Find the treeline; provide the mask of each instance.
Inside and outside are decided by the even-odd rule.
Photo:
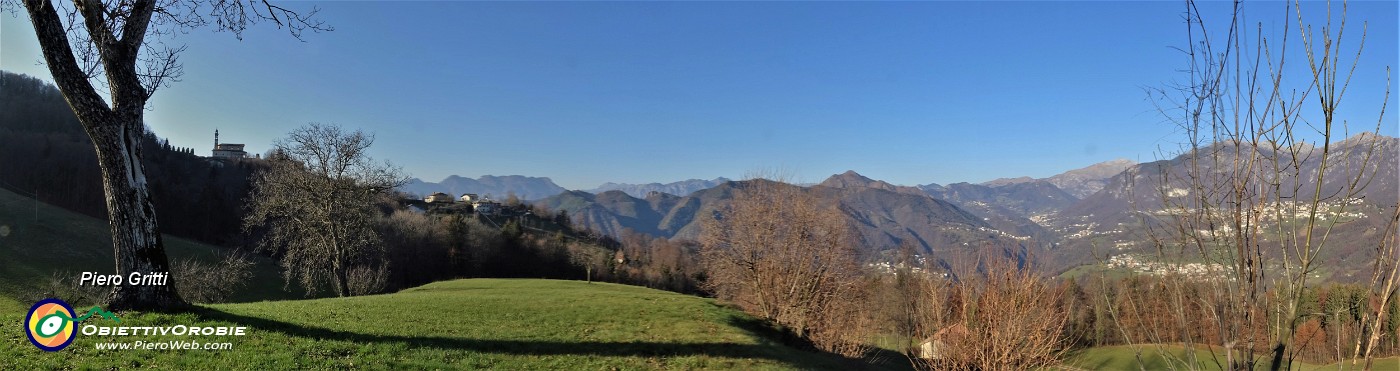
[[[1117,345],[1141,346],[1145,357],[1165,357],[1173,362],[1213,364],[1231,331],[1246,333],[1253,342],[1232,344],[1237,351],[1248,346],[1265,355],[1290,319],[1282,317],[1284,303],[1276,289],[1265,290],[1267,306],[1252,315],[1248,329],[1225,329],[1235,323],[1230,294],[1223,279],[1178,275],[1094,274],[1064,279],[1041,276],[1003,247],[987,246],[981,258],[959,265],[961,271],[931,266],[906,246],[889,269],[865,269],[864,295],[850,295],[872,309],[863,331],[867,337],[894,337],[894,349],[901,349],[922,369],[979,369],[1054,364],[1054,359],[1075,350]],[[1363,284],[1329,283],[1306,288],[1298,307],[1297,328],[1287,355],[1289,360],[1320,364],[1362,358],[1365,344],[1374,338],[1373,356],[1382,358],[1400,355],[1400,304],[1395,297]],[[1183,355],[1181,347],[1195,350],[1195,356]],[[1018,355],[998,359],[994,354]]]
[[[42,202],[82,214],[105,220],[107,211],[94,147],[59,91],[54,86],[34,77],[0,71],[0,187],[25,196],[36,197]],[[212,244],[233,245],[244,241],[239,225],[243,215],[242,203],[249,190],[249,176],[260,168],[260,161],[226,162],[214,161],[198,156],[204,151],[174,147],[148,130],[143,138],[143,160],[153,199],[163,232]]]
[[[508,203],[500,214],[490,215],[467,212],[413,212],[400,205],[397,197],[385,197],[379,203],[384,216],[374,224],[388,252],[390,290],[406,288],[446,279],[483,277],[506,278],[543,278],[602,281],[637,285],[685,293],[698,293],[699,268],[694,261],[694,244],[649,237],[635,232],[625,233],[622,240],[575,229],[564,214],[517,202]]]
[[[927,265],[907,251],[888,269],[865,269],[861,289],[846,293],[847,298],[870,310],[855,318],[843,318],[831,324],[856,329],[863,339],[890,339],[885,344],[863,343],[857,347],[870,351],[879,346],[901,350],[920,369],[1025,369],[1055,364],[1072,351],[1104,346],[1128,345],[1140,348],[1143,357],[1161,358],[1190,370],[1187,364],[1213,364],[1224,357],[1220,344],[1230,344],[1235,352],[1248,347],[1260,354],[1269,354],[1274,340],[1291,320],[1298,323],[1284,362],[1329,363],[1364,358],[1366,345],[1374,340],[1371,356],[1378,358],[1400,356],[1400,306],[1393,294],[1361,284],[1332,283],[1306,288],[1295,319],[1282,317],[1284,302],[1276,289],[1265,290],[1267,306],[1252,314],[1247,329],[1228,329],[1236,324],[1230,294],[1221,279],[1180,276],[1093,274],[1074,279],[1043,277],[1002,248],[989,246],[981,258],[960,266],[960,272]],[[1246,333],[1248,342],[1224,341],[1231,333]]]
[[[1070,346],[1081,347],[1126,344],[1222,344],[1222,326],[1229,326],[1229,321],[1222,320],[1223,310],[1229,303],[1218,300],[1221,290],[1218,282],[1180,277],[1144,276],[1110,279],[1101,276],[1065,282],[1064,309],[1069,320],[1064,331]],[[1381,308],[1383,295],[1364,285],[1334,283],[1305,289],[1299,304],[1298,329],[1292,340],[1291,357],[1313,363],[1329,363],[1358,357],[1357,343],[1367,341],[1372,334],[1367,324],[1380,320],[1376,352],[1382,357],[1400,354],[1400,305],[1393,297]],[[1270,290],[1265,293],[1267,306],[1253,316],[1252,326],[1242,331],[1259,340],[1253,346],[1261,353],[1268,351],[1280,328],[1288,319],[1280,317],[1283,305],[1276,290]]]
[[[636,285],[688,294],[704,294],[700,284],[707,279],[700,263],[698,253],[700,247],[698,242],[686,240],[673,240],[647,235],[625,227],[620,236],[620,248],[625,259],[616,269],[616,282]]]

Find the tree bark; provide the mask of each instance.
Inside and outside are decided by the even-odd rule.
[[[348,269],[337,263],[333,273],[335,280],[335,289],[339,297],[347,297],[351,296],[350,287],[349,289]]]
[[[141,163],[141,136],[145,128],[137,122],[127,122],[123,124],[105,126],[91,136],[98,153],[99,164],[102,170],[117,273],[126,276],[133,272],[166,274],[166,285],[134,285],[130,282],[116,287],[108,296],[108,307],[112,309],[160,310],[179,308],[185,304],[175,290],[169,274],[169,265]]]
[[[102,173],[117,274],[127,277],[133,272],[167,274],[166,285],[133,285],[129,282],[114,289],[107,298],[110,310],[168,310],[186,306],[174,289],[174,279],[168,275],[169,267],[142,164],[141,138],[144,133],[143,115],[149,92],[142,85],[136,67],[137,59],[154,7],[152,0],[136,1],[128,15],[119,40],[102,19],[111,15],[103,10],[100,2],[75,2],[98,53],[109,85],[113,104],[109,105],[94,89],[87,73],[79,65],[71,47],[66,28],[50,0],[25,0],[24,4],[35,30],[46,63],[62,93],[95,146]]]

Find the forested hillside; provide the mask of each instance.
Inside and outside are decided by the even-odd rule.
[[[101,219],[106,219],[106,207],[94,148],[57,88],[37,78],[0,71],[0,186],[21,195],[38,198],[42,202]],[[226,245],[240,242],[240,221],[243,215],[242,202],[247,195],[249,175],[261,166],[260,161],[223,162],[204,158],[209,148],[177,148],[148,130],[143,142],[143,159],[162,230],[167,233],[214,244]]]

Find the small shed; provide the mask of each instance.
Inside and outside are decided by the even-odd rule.
[[[917,357],[924,359],[942,359],[947,357],[949,351],[948,342],[968,335],[968,331],[965,325],[958,323],[943,328],[921,342],[915,350]]]

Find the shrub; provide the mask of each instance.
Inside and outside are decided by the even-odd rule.
[[[220,303],[225,301],[236,291],[245,285],[252,275],[251,271],[253,263],[246,255],[240,252],[227,253],[218,263],[211,264],[192,259],[178,259],[171,266],[171,274],[177,290],[182,298],[193,303]]]

